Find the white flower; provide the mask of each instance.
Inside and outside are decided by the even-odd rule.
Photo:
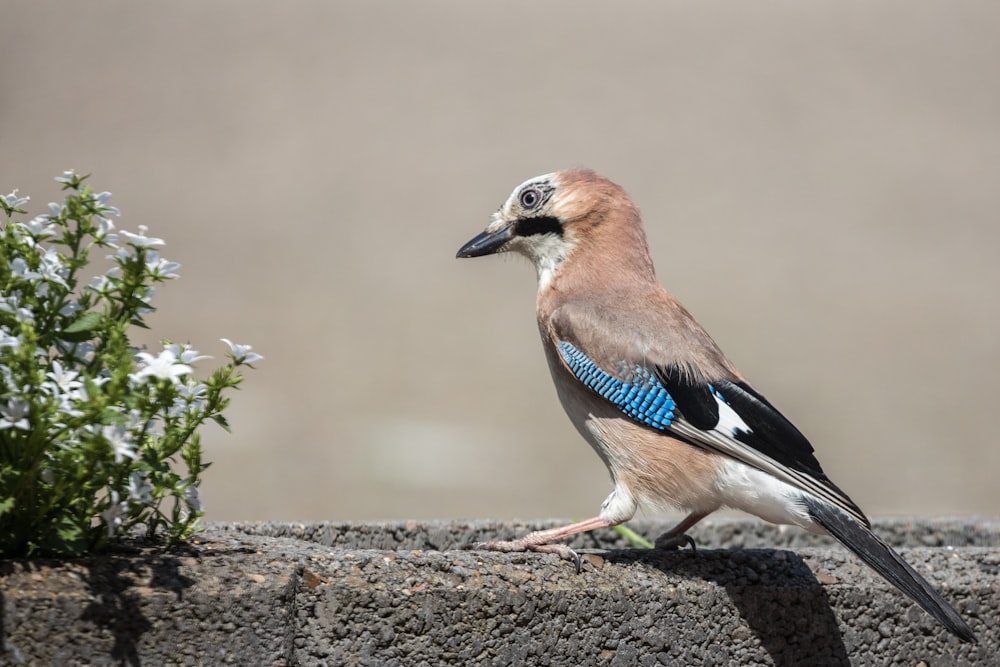
[[[105,191],[92,196],[92,201],[96,204],[96,208],[103,213],[109,213],[120,217],[120,210],[117,208],[112,206],[108,206],[107,203],[111,196],[111,192]],[[144,228],[140,227],[140,231]]]
[[[64,371],[61,363],[57,360],[52,363],[53,370],[45,375],[52,380],[58,393],[70,394],[75,392],[84,384],[76,379],[80,374],[76,371]]]
[[[58,411],[63,415],[74,418],[83,416],[84,412],[74,407],[77,401],[82,401],[87,399],[82,389],[78,392],[71,395],[65,394],[58,396],[59,402]]]
[[[63,277],[65,275],[69,273],[69,269],[65,264],[62,258],[54,248],[49,248],[43,256],[39,267],[42,277],[51,282],[55,282],[61,285],[67,289],[69,288]]]
[[[179,277],[175,272],[181,266],[179,263],[170,261],[160,257],[159,253],[155,251],[148,251],[147,256],[146,267],[151,276],[163,279],[175,279]]]
[[[90,399],[90,395],[87,390],[87,385],[83,384],[74,394],[74,398],[79,401],[84,402],[88,401]],[[97,377],[90,379],[93,385],[98,388],[110,381],[110,377]],[[73,357],[79,361],[85,361],[75,357]],[[84,344],[76,344],[78,345],[73,347],[78,347]],[[76,354],[77,350],[73,349],[73,353]]]
[[[42,277],[42,274],[29,270],[25,258],[17,257],[11,261],[9,265],[12,275],[18,278],[30,281],[34,281]]]
[[[65,184],[70,184],[76,176],[74,170],[67,170],[69,171],[64,171],[62,176],[54,179],[57,182]]]
[[[42,239],[55,235],[55,225],[49,222],[48,216],[40,215],[25,223],[19,223],[28,233],[37,239]]]
[[[24,399],[13,398],[7,401],[6,407],[0,407],[0,430],[12,428],[28,431],[30,427],[27,417],[30,412],[30,403]]]
[[[59,218],[65,210],[65,205],[53,202],[51,202],[47,205],[49,212],[47,216],[50,220],[54,220]]]
[[[137,456],[136,446],[129,437],[129,433],[124,425],[108,425],[103,427],[101,432],[103,436],[108,442],[111,447],[114,454],[114,459],[116,464],[120,463],[126,458],[134,460]]]
[[[119,233],[126,238],[129,244],[136,248],[141,247],[159,246],[166,244],[162,239],[149,237],[145,235],[148,230],[147,226],[139,225],[139,234],[134,234],[124,230]]]
[[[92,278],[90,282],[85,288],[105,296],[113,286],[107,275],[97,275]]]
[[[74,407],[75,402],[86,399],[82,382],[76,379],[80,374],[75,371],[64,371],[62,365],[59,361],[53,361],[53,370],[45,375],[48,379],[40,384],[41,389],[57,399],[59,403],[58,410],[65,415],[72,417],[82,416],[83,412]]]
[[[20,341],[16,336],[10,335],[6,328],[0,328],[0,350],[6,347],[10,347],[13,351],[17,351],[20,345]]]
[[[155,288],[150,286],[141,291],[136,293],[136,297],[143,303],[148,305],[145,307],[137,307],[136,312],[140,314],[144,314],[152,312],[155,310],[150,304],[155,292]]]
[[[196,410],[200,410],[203,404],[208,388],[205,384],[193,381],[190,381],[186,384],[182,384],[178,386],[178,395],[175,397],[172,405],[168,411],[169,416],[174,417],[178,417],[182,415],[190,409]]]
[[[94,235],[96,240],[105,245],[112,247],[117,247],[118,239],[118,235],[111,232],[116,228],[110,219],[100,216],[95,216],[98,223],[98,228]]]
[[[146,504],[152,504],[153,500],[151,495],[152,487],[147,481],[144,473],[138,472],[131,472],[129,478],[129,499],[135,502],[140,502]]]
[[[194,484],[190,484],[184,488],[183,497],[192,511],[197,512],[202,511],[203,507],[200,500],[198,487]]]
[[[208,392],[208,387],[204,383],[196,382],[190,382],[178,387],[178,395],[190,402],[200,402]]]
[[[8,207],[13,208],[18,208],[29,201],[31,197],[17,197],[17,191],[15,188],[11,193],[0,196]]]
[[[0,311],[12,313],[18,322],[34,322],[34,315],[31,310],[20,306],[21,299],[20,295],[13,294],[4,298],[0,297]]]
[[[133,381],[143,383],[149,377],[169,380],[175,384],[179,383],[179,378],[194,371],[190,366],[178,362],[176,354],[168,349],[166,349],[154,358],[151,354],[144,352],[138,353],[137,358],[143,365],[138,372],[133,373],[130,377]]]
[[[100,515],[107,525],[108,533],[108,537],[113,537],[115,533],[115,529],[122,524],[122,516],[125,512],[127,508],[127,503],[119,501],[119,495],[117,491],[111,490],[110,495],[111,505]]]
[[[242,345],[233,343],[228,339],[222,337],[221,341],[227,344],[230,350],[230,353],[234,361],[241,364],[252,364],[264,359],[261,355],[251,352],[252,345]]]
[[[71,394],[62,394],[57,396],[59,403],[57,410],[63,415],[67,417],[79,417],[83,416],[84,412],[74,407],[77,401],[85,400],[82,390]]]
[[[181,345],[175,344],[170,344],[165,346],[165,350],[170,352],[184,364],[193,364],[198,361],[212,358],[207,355],[201,355],[188,344]]]
[[[79,312],[83,309],[81,305],[75,302],[68,302],[58,311],[61,316],[68,317],[72,316]]]

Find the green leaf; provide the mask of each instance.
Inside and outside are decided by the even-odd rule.
[[[228,422],[223,415],[217,414],[212,416],[213,421],[214,421],[226,431],[231,433],[231,429]]]
[[[93,311],[89,311],[84,313],[72,323],[61,331],[58,337],[71,342],[79,342],[87,340],[93,337],[93,332],[99,328],[104,322],[104,318],[102,314]]]
[[[650,542],[631,529],[623,525],[613,526],[611,529],[627,540],[633,548],[651,549],[655,546]]]
[[[87,545],[87,535],[84,528],[77,523],[69,515],[62,515],[54,520],[47,531],[42,535],[38,547],[40,554],[53,555],[67,557],[78,557],[86,554],[88,550]]]

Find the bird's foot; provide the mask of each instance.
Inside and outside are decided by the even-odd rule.
[[[697,552],[697,547],[693,538],[686,534],[675,534],[668,532],[657,538],[654,543],[654,548],[661,550],[678,550],[688,544],[691,548],[692,552]]]
[[[477,550],[485,550],[509,553],[531,551],[535,552],[556,554],[563,559],[573,562],[578,573],[582,571],[583,561],[579,554],[566,545],[555,543],[537,543],[525,538],[517,540],[477,543],[473,548]]]

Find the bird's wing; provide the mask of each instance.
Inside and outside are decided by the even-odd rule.
[[[561,325],[556,327],[553,341],[565,366],[578,381],[613,405],[629,419],[646,427],[663,432],[693,445],[731,458],[769,474],[842,510],[865,526],[871,525],[859,507],[826,476],[813,453],[813,447],[803,434],[761,395],[727,369],[728,362],[706,369],[695,368],[691,362],[699,355],[675,355],[672,360],[668,351],[644,338],[641,345],[622,345],[622,331],[609,333],[606,342],[591,321],[584,331],[566,324],[573,311],[560,312]],[[722,355],[705,333],[703,344],[710,346],[708,358]],[[618,318],[611,326],[621,329],[622,319]]]

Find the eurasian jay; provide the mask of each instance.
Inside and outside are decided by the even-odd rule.
[[[692,542],[685,532],[720,507],[739,509],[774,523],[795,525],[815,533],[831,535],[965,642],[977,641],[971,629],[931,585],[873,532],[864,513],[823,471],[808,440],[745,379],[688,311],[657,282],[638,210],[621,187],[589,170],[573,169],[535,177],[517,187],[482,232],[457,251],[460,258],[515,251],[533,261],[538,276],[537,321],[550,371],[561,403],[576,428],[607,466],[614,486],[596,517],[562,527],[534,532],[518,540],[478,545],[497,551],[543,551],[576,558],[570,547],[552,541],[585,531],[622,524],[633,516],[639,506],[680,508],[688,516],[655,543],[665,549]]]

